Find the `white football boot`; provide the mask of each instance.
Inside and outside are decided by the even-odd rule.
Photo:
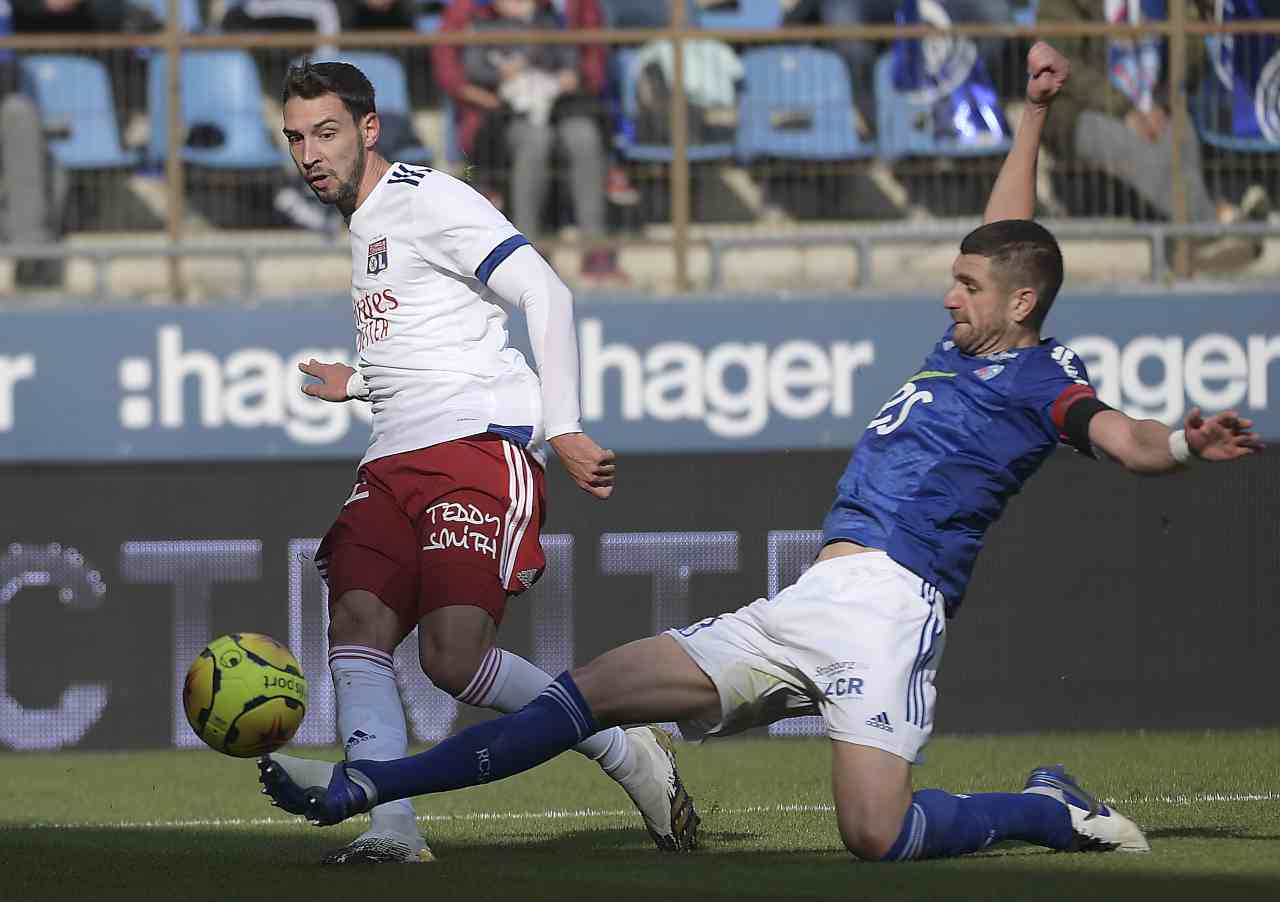
[[[689,851],[697,847],[700,819],[692,799],[685,790],[676,768],[675,753],[671,737],[662,729],[650,726],[629,728],[624,732],[635,753],[637,770],[642,779],[628,779],[624,788],[642,814],[648,833],[661,851]]]
[[[435,861],[434,856],[424,839],[415,828],[410,832],[372,829],[363,833],[347,845],[326,854],[321,860],[321,864],[396,863],[425,863]]]
[[[1053,798],[1066,806],[1069,812],[1075,836],[1073,844],[1067,851],[1114,851],[1137,853],[1150,852],[1150,844],[1141,830],[1135,823],[1089,794],[1060,766],[1035,768],[1028,777],[1023,792],[1040,794]]]

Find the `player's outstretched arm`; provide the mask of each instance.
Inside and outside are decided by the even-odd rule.
[[[572,294],[542,257],[530,246],[517,247],[489,276],[488,288],[509,304],[525,311],[531,344],[541,380],[544,418],[547,437],[565,469],[581,489],[603,500],[612,494],[615,475],[614,453],[602,448],[581,429],[579,395],[579,356],[574,319]]]
[[[310,396],[333,402],[342,402],[356,398],[363,399],[367,397],[367,389],[357,370],[341,362],[329,363],[321,363],[312,358],[309,362],[297,364],[302,373],[319,379],[319,383],[303,383],[302,392]]]
[[[1042,134],[1050,106],[1067,81],[1071,67],[1064,56],[1047,43],[1038,42],[1030,50],[1027,57],[1028,79],[1025,109],[1011,148],[1001,168],[984,213],[984,223],[1004,220],[1033,218],[1036,199],[1036,168]]]
[[[1233,410],[1206,417],[1195,407],[1185,417],[1183,429],[1174,431],[1154,420],[1136,420],[1117,410],[1105,410],[1093,416],[1089,423],[1089,438],[1092,443],[1132,472],[1143,475],[1160,475],[1178,471],[1198,461],[1223,462],[1243,458],[1265,447],[1252,430],[1253,421],[1239,417]]]

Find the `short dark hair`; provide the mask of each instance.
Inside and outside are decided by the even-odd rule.
[[[315,63],[308,61],[290,67],[284,80],[282,91],[282,104],[294,97],[312,99],[328,94],[334,94],[340,99],[357,125],[367,114],[376,112],[374,88],[366,76],[355,66],[342,62],[323,62]]]
[[[1058,242],[1046,228],[1031,220],[1003,220],[985,224],[971,232],[962,240],[960,254],[981,256],[990,259],[992,274],[1007,291],[1029,286],[1037,292],[1037,304],[1031,315],[1031,324],[1038,328],[1042,325],[1061,286],[1064,275],[1063,260]]]

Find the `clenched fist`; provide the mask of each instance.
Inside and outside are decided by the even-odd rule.
[[[1065,56],[1045,42],[1037,42],[1029,51],[1027,59],[1028,72],[1027,99],[1030,104],[1047,107],[1060,92],[1068,80],[1071,66]]]

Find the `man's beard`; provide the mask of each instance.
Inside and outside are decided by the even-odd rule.
[[[350,181],[340,181],[332,203],[342,211],[348,213],[354,211],[360,183],[362,182],[366,164],[366,151],[362,143],[357,146],[356,157]]]

